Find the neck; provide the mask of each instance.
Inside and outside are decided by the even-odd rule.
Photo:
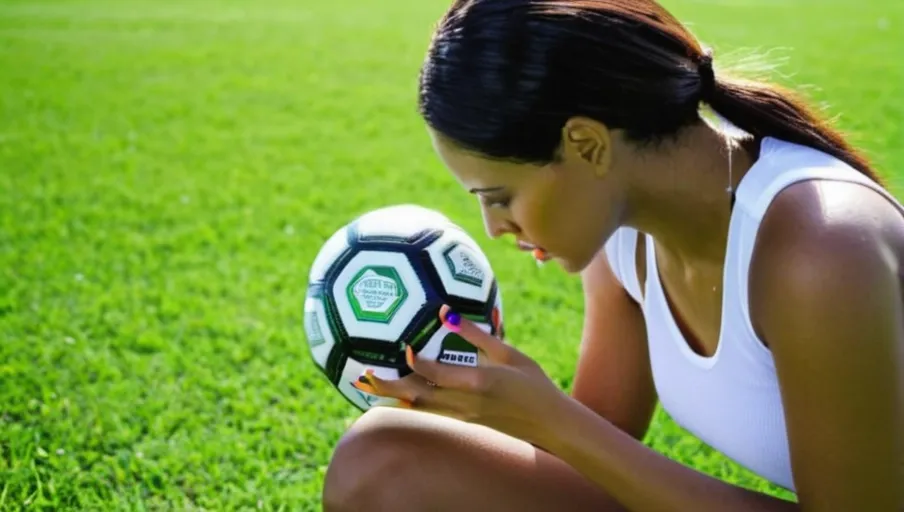
[[[740,180],[752,165],[755,158],[739,140],[733,139],[705,123],[689,129],[676,141],[648,157],[644,156],[643,172],[634,173],[639,177],[631,186],[630,203],[626,223],[642,232],[650,234],[669,255],[683,261],[703,262],[721,265],[724,256],[731,213],[732,194]]]

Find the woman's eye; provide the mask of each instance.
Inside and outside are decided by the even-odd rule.
[[[507,208],[511,202],[509,197],[499,198],[487,197],[483,197],[482,201],[485,206],[492,208]]]

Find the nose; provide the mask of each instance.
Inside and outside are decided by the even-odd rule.
[[[484,226],[487,234],[490,238],[495,239],[507,234],[518,234],[520,231],[515,223],[507,216],[498,211],[494,211],[483,208],[482,213],[484,222]]]

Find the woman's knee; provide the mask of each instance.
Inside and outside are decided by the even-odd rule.
[[[441,511],[473,508],[493,511],[622,510],[614,500],[563,462],[522,441],[487,428],[431,414],[402,409],[376,408],[364,414],[348,431],[336,448],[326,476],[323,498],[324,509],[328,512],[371,510],[419,510]]]
[[[425,441],[423,431],[405,417],[410,412],[386,408],[375,408],[363,414],[341,439],[335,449],[325,477],[322,500],[325,511],[331,512],[392,509],[403,510],[417,498],[411,495],[414,473],[423,470],[423,462]]]

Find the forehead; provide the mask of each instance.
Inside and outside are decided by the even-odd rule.
[[[514,185],[526,178],[530,173],[526,172],[531,165],[514,163],[486,158],[464,150],[454,144],[447,139],[430,131],[434,149],[445,165],[465,188],[481,188]]]

